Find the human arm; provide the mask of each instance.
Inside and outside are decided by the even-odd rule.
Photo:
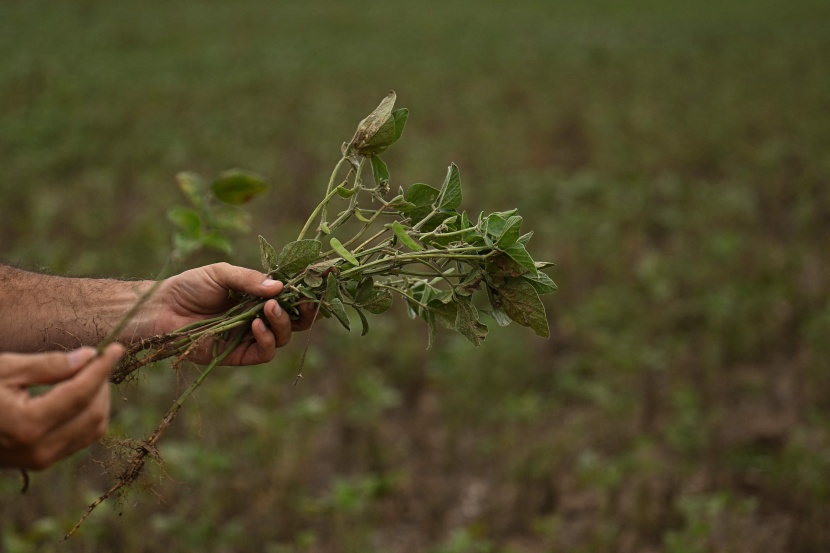
[[[38,274],[0,265],[0,329],[0,351],[31,352],[73,348],[82,345],[96,345],[106,337],[142,295],[153,285],[153,281],[124,281],[109,279],[72,278]],[[116,337],[118,341],[129,343],[155,335],[170,332],[195,321],[221,314],[233,304],[228,294],[231,290],[265,298],[277,296],[282,289],[282,283],[268,279],[261,272],[219,263],[187,271],[163,281],[150,299]],[[291,321],[286,313],[279,308],[276,301],[269,301],[264,311],[268,325],[257,319],[252,326],[250,335],[224,363],[231,365],[263,363],[273,358],[276,347],[284,346],[290,339],[292,330],[303,330],[311,324],[312,311],[305,306],[299,321]],[[206,362],[208,354],[206,350],[194,353],[193,362]]]

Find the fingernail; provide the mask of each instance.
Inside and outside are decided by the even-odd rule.
[[[262,285],[267,287],[271,287],[277,284],[279,282],[273,279],[269,278],[264,281],[263,281]]]
[[[281,307],[279,303],[275,301],[274,303],[274,307],[272,309],[273,314],[277,317],[281,316],[282,312],[282,311]]]
[[[68,354],[68,362],[70,369],[77,370],[87,363],[94,354],[94,349],[87,347],[83,347],[73,351]]]

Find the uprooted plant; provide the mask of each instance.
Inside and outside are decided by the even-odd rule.
[[[522,217],[514,210],[479,215],[474,220],[461,210],[462,193],[459,169],[452,163],[440,188],[418,183],[391,193],[390,174],[380,155],[400,138],[409,114],[407,109],[394,109],[396,94],[392,92],[360,123],[351,141],[344,144],[321,201],[313,210],[295,240],[283,246],[279,254],[264,237],[259,237],[262,265],[268,276],[284,281],[285,288],[277,300],[293,319],[299,317],[299,304],[311,303],[317,316],[336,318],[347,330],[352,326],[347,307],[358,316],[364,336],[370,329],[366,313],[379,314],[391,308],[395,295],[401,298],[411,318],[423,318],[427,328],[427,347],[431,347],[438,327],[455,329],[477,347],[489,332],[479,315],[484,312],[502,327],[514,321],[547,338],[550,334],[540,295],[556,291],[556,284],[541,270],[552,264],[534,261],[526,249],[533,232],[521,233]],[[138,478],[148,457],[157,457],[156,445],[189,396],[241,341],[255,318],[262,317],[265,299],[239,295],[237,303],[222,316],[193,323],[168,334],[151,337],[133,345],[110,379],[120,384],[145,365],[170,357],[180,361],[201,344],[213,342],[213,359],[170,408],[153,433],[144,440],[131,441],[133,455],[113,486],[89,507],[85,515],[66,537],[70,536],[99,504]],[[168,217],[179,227],[174,239],[177,257],[204,245],[229,249],[220,231],[242,226],[239,214],[228,210],[214,200],[239,205],[265,190],[265,185],[255,174],[233,170],[220,176],[208,189],[196,174],[180,173],[178,183],[191,205],[171,210]]]

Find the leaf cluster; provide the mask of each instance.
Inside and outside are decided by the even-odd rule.
[[[474,220],[461,208],[463,197],[460,172],[456,164],[451,164],[440,187],[419,182],[398,190],[390,199],[390,171],[379,155],[401,137],[409,111],[394,108],[396,96],[392,91],[371,114],[361,121],[351,141],[342,148],[343,157],[333,172],[326,195],[310,217],[298,239],[285,245],[279,253],[260,235],[261,262],[266,272],[286,282],[288,290],[279,300],[296,313],[297,304],[308,301],[319,305],[320,314],[337,319],[346,329],[352,328],[346,307],[356,312],[365,335],[370,328],[366,313],[378,314],[390,309],[395,295],[402,299],[411,317],[423,319],[427,326],[430,346],[439,327],[456,330],[476,346],[486,337],[489,328],[482,320],[483,313],[502,326],[512,321],[532,329],[538,336],[549,337],[548,322],[540,296],[557,290],[553,281],[542,270],[552,264],[534,261],[527,248],[533,232],[522,232],[523,218],[514,210],[478,215]],[[352,237],[339,236],[346,222],[353,219],[363,224]],[[333,220],[328,220],[328,210],[335,201],[346,202]],[[363,166],[371,167],[374,185],[362,182]],[[316,238],[303,238],[318,217]],[[368,233],[369,240],[360,241]]]

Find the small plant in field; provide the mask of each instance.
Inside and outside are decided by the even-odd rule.
[[[321,201],[313,210],[295,240],[277,250],[261,235],[259,241],[263,269],[269,276],[284,281],[285,289],[276,299],[293,318],[299,317],[299,304],[313,303],[316,315],[335,319],[349,331],[352,325],[347,310],[355,311],[364,336],[370,329],[368,314],[380,314],[391,308],[395,297],[403,301],[411,318],[421,318],[427,326],[427,347],[431,347],[438,328],[454,329],[477,347],[487,335],[488,327],[480,320],[483,312],[502,327],[514,321],[547,338],[550,332],[540,295],[556,291],[556,284],[542,271],[551,263],[534,261],[526,248],[533,232],[521,233],[522,219],[514,209],[471,217],[461,209],[462,191],[459,169],[452,163],[440,188],[421,183],[392,191],[389,170],[380,155],[401,137],[408,117],[407,109],[394,109],[396,94],[392,92],[359,124],[353,138],[342,146],[340,159],[335,166]],[[198,344],[214,341],[213,360],[170,409],[148,439],[136,441],[132,458],[113,486],[95,502],[68,535],[72,534],[96,506],[139,477],[148,456],[156,457],[156,444],[191,393],[239,344],[255,318],[261,317],[266,300],[242,295],[234,307],[221,316],[195,323],[168,334],[153,337],[134,344],[110,379],[119,384],[143,366],[168,357],[183,361]],[[172,209],[168,216],[177,227],[173,259],[203,246],[230,249],[223,232],[248,226],[243,213],[224,204],[241,205],[267,188],[260,178],[250,172],[233,171],[222,174],[208,189],[197,175],[180,173],[178,183],[191,205]]]

